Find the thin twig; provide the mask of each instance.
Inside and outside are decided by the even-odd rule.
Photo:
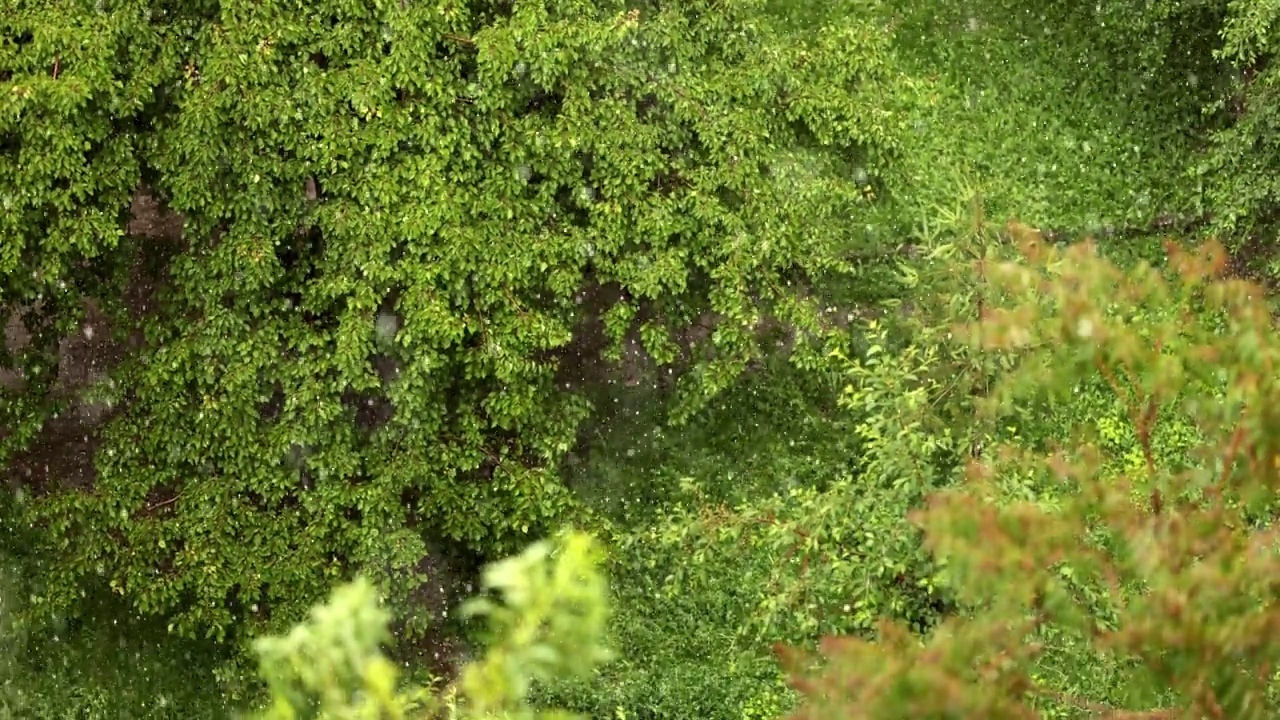
[[[159,509],[174,503],[182,497],[182,492],[173,497],[163,501],[150,505],[145,508],[145,512],[152,512]]]
[[[1223,459],[1223,467],[1221,476],[1219,482],[1219,486],[1225,486],[1231,470],[1233,466],[1243,438],[1244,432],[1243,426],[1237,426],[1233,434],[1227,453]]]

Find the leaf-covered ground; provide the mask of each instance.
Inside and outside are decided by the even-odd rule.
[[[898,47],[906,72],[926,84],[894,182],[896,200],[926,212],[935,205],[950,206],[966,189],[980,190],[993,220],[1015,216],[1040,228],[1093,233],[1146,225],[1163,213],[1178,214],[1192,208],[1195,188],[1187,168],[1193,153],[1191,134],[1199,117],[1199,95],[1189,91],[1184,99],[1168,94],[1169,68],[1159,75],[1121,65],[1115,57],[1102,54],[1084,16],[1054,9],[1054,4],[1017,3],[1006,0],[919,0],[903,5],[897,26]]]

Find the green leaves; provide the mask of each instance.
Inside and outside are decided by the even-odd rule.
[[[483,577],[484,589],[501,594],[503,605],[479,597],[464,606],[464,614],[486,616],[495,640],[483,662],[467,667],[460,679],[460,688],[469,697],[478,716],[515,709],[526,701],[530,682],[587,677],[592,670],[612,656],[601,644],[608,616],[604,601],[608,585],[598,571],[603,555],[591,537],[570,532],[559,537],[555,545],[538,542],[519,556],[488,566]]]
[[[567,677],[588,673],[610,656],[601,643],[608,610],[607,585],[599,570],[600,552],[592,538],[569,530],[549,542],[534,544],[522,554],[490,565],[485,572],[484,589],[497,593],[497,598],[477,598],[467,605],[471,614],[487,617],[495,639],[483,657],[467,665],[458,684],[439,694],[427,688],[399,688],[397,667],[381,653],[381,646],[391,639],[386,627],[390,615],[378,605],[374,587],[363,579],[337,588],[327,603],[312,609],[310,621],[296,626],[285,636],[261,638],[254,643],[272,701],[262,716],[266,720],[311,717],[332,720],[412,717],[445,711],[452,717],[565,718],[569,714],[536,712],[526,698],[528,682],[553,675]]]
[[[1268,54],[1273,26],[1280,17],[1280,4],[1270,0],[1259,2],[1242,2],[1235,0],[1228,3],[1229,9],[1228,18],[1223,31],[1223,46],[1219,54],[1240,66],[1248,66],[1258,59],[1259,55]]]
[[[806,712],[872,717],[947,713],[967,717],[1028,717],[1041,706],[1147,711],[1167,703],[1194,716],[1219,711],[1231,717],[1269,717],[1274,649],[1260,637],[1278,616],[1272,598],[1276,558],[1271,517],[1246,516],[1247,500],[1273,497],[1275,486],[1270,360],[1278,339],[1257,287],[1215,277],[1224,266],[1221,248],[1211,243],[1193,253],[1171,246],[1168,278],[1143,264],[1124,272],[1099,258],[1088,243],[1059,252],[1025,229],[1012,228],[1026,252],[1026,262],[994,264],[983,273],[998,291],[982,320],[967,328],[966,337],[993,351],[1018,348],[1018,364],[1000,377],[987,399],[993,413],[1009,415],[1019,404],[1096,379],[1108,386],[1131,423],[1141,460],[1134,466],[1110,464],[1081,434],[1053,433],[1057,445],[1034,447],[1015,435],[1001,448],[988,449],[969,470],[965,485],[934,495],[917,516],[929,548],[946,562],[946,577],[966,606],[917,646],[902,628],[884,626],[879,647],[832,642],[823,650],[830,664],[814,674],[800,664],[795,668],[812,703]],[[1154,428],[1171,417],[1194,423],[1190,465],[1157,452]],[[1058,487],[1053,502],[1009,496],[1009,476],[1040,476],[1045,487]]]
[[[759,2],[696,2],[660,7],[534,0],[498,12],[485,3],[228,2],[181,8],[129,1],[94,10],[24,5],[6,21],[0,139],[1,198],[20,203],[0,220],[0,300],[28,303],[43,296],[45,363],[85,297],[119,296],[138,253],[165,278],[157,304],[121,325],[148,338],[129,364],[115,369],[121,412],[103,429],[93,489],[52,487],[25,518],[45,530],[42,548],[51,554],[48,606],[71,611],[78,587],[99,575],[143,612],[167,615],[178,634],[231,636],[241,622],[265,630],[293,619],[337,577],[363,571],[396,601],[422,582],[413,569],[429,535],[484,554],[508,552],[566,519],[576,502],[554,473],[590,410],[585,392],[562,389],[556,374],[595,361],[573,355],[599,318],[616,344],[681,375],[685,417],[731,386],[762,353],[767,326],[795,326],[798,361],[815,365],[818,348],[839,338],[810,291],[818,280],[852,269],[838,257],[851,243],[849,221],[867,209],[866,185],[901,128],[878,107],[884,90],[897,80],[892,52],[871,4],[855,2],[798,26]],[[144,169],[151,189],[185,222],[181,244],[115,243]],[[13,451],[49,409],[37,402],[15,409]],[[603,288],[612,300],[587,311],[574,300]]]

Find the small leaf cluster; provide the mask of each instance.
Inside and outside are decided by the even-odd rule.
[[[268,707],[257,716],[265,720],[292,720],[299,717],[326,720],[427,717],[470,718],[573,718],[569,713],[536,710],[527,703],[528,682],[549,676],[570,678],[588,673],[611,656],[601,642],[608,612],[607,583],[600,571],[601,550],[589,535],[566,530],[551,541],[535,543],[523,553],[487,567],[483,589],[496,593],[496,597],[477,597],[469,606],[470,613],[487,618],[494,642],[483,657],[466,666],[459,681],[443,690],[399,685],[397,667],[382,654],[382,645],[391,638],[386,627],[391,614],[379,606],[374,585],[362,579],[336,588],[327,602],[313,609],[309,621],[296,625],[287,635],[261,638],[254,643],[271,698]]]

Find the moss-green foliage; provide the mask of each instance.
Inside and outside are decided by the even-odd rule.
[[[120,283],[90,292],[80,279],[123,265],[126,253],[87,239],[117,235],[128,192],[141,176],[186,220],[185,246],[171,264],[160,310],[144,321],[148,346],[115,373],[121,412],[104,431],[93,489],[57,489],[31,503],[29,519],[43,528],[44,587],[34,600],[38,612],[72,612],[82,586],[105,583],[145,614],[164,614],[176,634],[217,636],[277,626],[298,614],[329,584],[359,568],[402,600],[426,578],[416,571],[428,532],[485,553],[506,551],[563,518],[575,502],[553,471],[587,412],[585,400],[552,384],[559,359],[581,319],[578,292],[600,284],[620,287],[622,300],[605,314],[612,336],[638,329],[655,360],[686,369],[683,409],[691,411],[731,383],[760,351],[756,327],[769,316],[801,329],[800,360],[821,363],[814,340],[828,332],[802,285],[847,269],[837,256],[862,242],[848,227],[868,201],[850,167],[879,168],[894,151],[899,123],[880,103],[896,72],[874,3],[855,1],[799,9],[753,1],[625,4],[562,0],[462,3],[230,1],[216,3],[21,4],[6,26],[4,163],[19,169],[0,178],[0,196],[24,198],[25,215],[72,220],[49,209],[76,197],[87,219],[44,252],[67,282],[66,308],[49,300],[38,311],[65,326],[84,295],[113,295]],[[22,220],[4,225],[4,298],[32,296],[12,247],[28,247],[46,228]],[[681,353],[673,334],[707,311],[722,318],[712,337]],[[80,57],[62,54],[71,41],[46,36],[82,21],[100,28]],[[36,425],[50,409],[19,405],[23,422]],[[58,125],[57,153],[47,153],[43,125]],[[64,97],[78,93],[93,102],[73,108]],[[112,118],[128,131],[117,139],[105,124]],[[100,156],[83,138],[110,146]],[[85,268],[78,259],[106,252]]]
[[[669,509],[678,500],[693,514],[706,502],[735,505],[784,489],[806,492],[829,485],[841,467],[851,471],[858,446],[851,433],[831,430],[852,427],[846,412],[837,407],[839,373],[813,374],[790,367],[777,355],[763,369],[678,427],[669,426],[652,392],[621,391],[585,457],[578,458],[567,476],[597,515],[600,529],[611,539],[609,565],[616,610],[610,631],[611,644],[621,650],[620,657],[587,681],[547,683],[538,690],[543,703],[571,708],[595,718],[683,718],[692,715],[707,718],[777,717],[769,708],[788,707],[792,698],[766,640],[737,632],[748,623],[762,599],[760,591],[721,563],[713,576],[697,581],[698,591],[675,592],[670,577],[688,567],[688,553],[656,537],[661,530],[675,531],[680,525]],[[686,491],[691,482],[699,487],[696,498]]]
[[[0,602],[0,644],[4,659],[0,663],[0,718],[51,720],[73,717],[91,720],[189,718],[228,718],[228,704],[213,672],[226,659],[227,652],[206,642],[176,641],[167,637],[162,620],[132,618],[118,598],[86,598],[81,614],[84,619],[44,618],[33,628],[24,601],[30,588],[6,557]]]
[[[921,101],[913,107],[899,162],[893,164],[889,187],[911,222],[936,221],[936,207],[948,208],[968,185],[982,191],[990,215],[1000,222],[1013,215],[1044,228],[1075,233],[1097,233],[1145,226],[1161,213],[1186,214],[1194,209],[1194,185],[1186,180],[1204,92],[1188,87],[1186,76],[1195,72],[1208,76],[1209,70],[1191,67],[1200,61],[1183,42],[1167,60],[1185,75],[1152,75],[1134,62],[1131,50],[1108,52],[1102,42],[1112,37],[1091,3],[1029,3],[1013,0],[922,1],[899,4],[895,44],[920,86]],[[1098,8],[1108,14],[1129,3],[1099,3]],[[1150,35],[1125,36],[1141,44]]]

